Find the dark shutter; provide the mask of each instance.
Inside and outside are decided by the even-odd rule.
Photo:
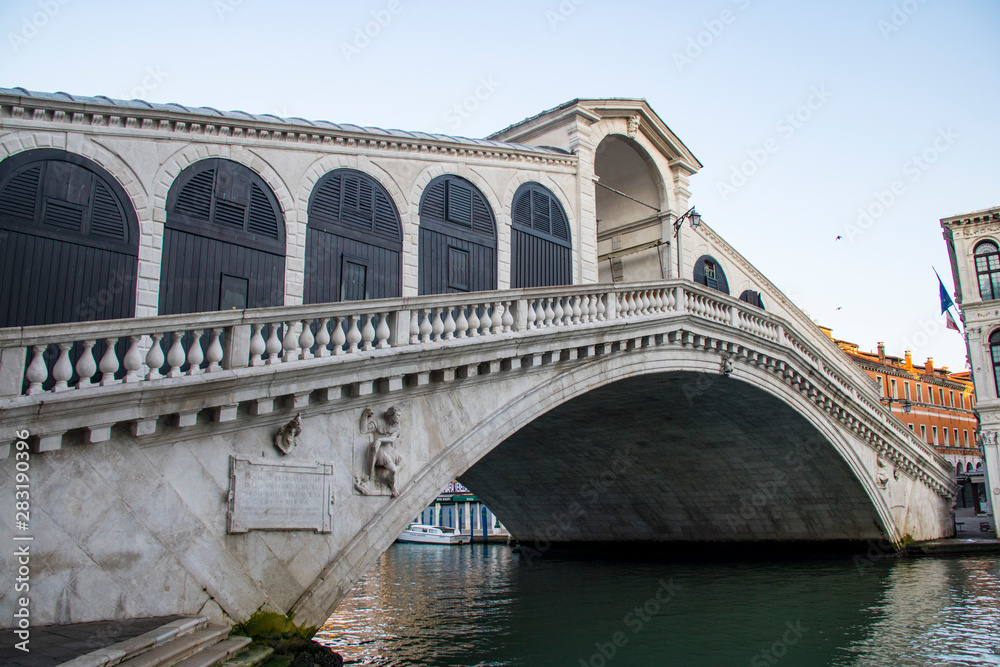
[[[24,152],[0,162],[0,286],[0,327],[35,325],[134,317],[139,234],[137,216],[125,191],[110,174],[86,158],[57,149],[42,149]]]
[[[252,308],[284,305],[285,244],[283,219],[275,195],[261,177],[245,166],[228,160],[215,158],[194,163],[179,174],[168,194],[161,269],[159,314],[174,314],[228,309],[240,306]]]
[[[518,288],[563,285],[572,283],[572,251],[568,221],[562,206],[552,192],[537,183],[525,183],[515,193],[512,205],[511,262],[511,288]]]
[[[759,308],[764,309],[764,306],[759,292],[750,290],[745,290],[739,297],[740,300]]]
[[[435,294],[459,291],[476,291],[496,289],[496,229],[492,211],[482,193],[471,183],[457,176],[447,175],[433,180],[425,190],[420,203],[419,262],[418,288],[419,294]]]
[[[400,217],[387,191],[371,176],[352,169],[339,169],[326,173],[313,188],[308,207],[308,225],[306,242],[305,303],[320,303],[332,301],[395,297],[401,294],[402,235]]]
[[[721,265],[713,257],[705,255],[698,258],[693,269],[693,278],[694,282],[710,287],[726,294],[730,294],[727,280]],[[710,262],[715,266],[715,278],[713,279],[706,275],[705,264],[706,260]]]

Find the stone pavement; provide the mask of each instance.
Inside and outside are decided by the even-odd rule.
[[[994,529],[993,519],[993,515],[981,516],[976,516],[975,512],[973,508],[957,508],[955,511],[955,519],[957,528],[956,533],[956,537],[997,540],[997,534]],[[989,529],[986,531],[981,530],[981,524],[987,524]],[[963,525],[958,526],[959,522]]]
[[[155,618],[129,619],[121,621],[96,622],[65,625],[42,626],[31,629],[29,647],[31,652],[25,653],[13,647],[19,640],[10,629],[3,630],[0,645],[0,665],[7,667],[52,667],[85,654],[143,634],[182,617],[171,616]]]

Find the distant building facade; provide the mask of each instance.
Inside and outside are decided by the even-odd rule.
[[[487,536],[508,535],[507,531],[492,512],[467,488],[457,481],[453,481],[439,494],[434,503],[425,509],[416,520],[417,523],[453,528],[457,527],[464,533],[470,533],[477,539],[482,537],[484,530]]]
[[[949,254],[955,286],[955,300],[961,312],[977,401],[976,411],[980,422],[980,442],[985,468],[984,481],[994,508],[1000,495],[1000,375],[1000,206],[940,219]],[[998,527],[997,517],[994,512],[994,528]]]

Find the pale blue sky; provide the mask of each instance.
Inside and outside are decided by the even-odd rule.
[[[943,328],[932,265],[952,285],[939,218],[1000,204],[1000,4],[994,0],[846,0],[821,4],[779,0],[719,0],[708,2],[509,1],[504,3],[386,1],[326,2],[243,0],[108,1],[94,0],[4,0],[0,7],[0,86],[184,104],[479,137],[575,97],[644,97],[706,167],[692,178],[693,201],[707,221],[819,322],[869,350],[882,339],[898,355],[907,341],[918,361],[933,355],[937,364],[963,370],[965,353],[961,336]],[[346,55],[344,47],[379,11],[392,18],[365,47]],[[878,195],[896,182],[895,200],[865,230],[857,225],[859,207],[878,209]],[[448,111],[477,89],[483,79],[494,89],[467,119]],[[768,158],[744,183],[732,175],[750,154]],[[922,166],[908,160],[925,152],[933,161]],[[781,120],[799,111],[795,126]]]

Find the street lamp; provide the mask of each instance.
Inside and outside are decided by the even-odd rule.
[[[681,244],[681,238],[679,234],[680,229],[685,219],[689,219],[692,227],[700,227],[702,215],[696,212],[695,207],[692,207],[673,223],[673,236],[676,240],[677,250],[677,278],[683,278]]]
[[[912,412],[912,403],[906,399],[898,399],[890,397],[881,397],[880,401],[888,406],[891,412],[893,402],[902,404],[903,412],[908,414]]]

